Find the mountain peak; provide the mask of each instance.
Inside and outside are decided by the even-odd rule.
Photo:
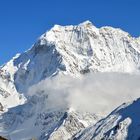
[[[122,30],[106,28],[96,28],[90,21],[86,21],[76,26],[71,25],[65,26],[55,25],[52,29],[41,36],[37,42],[33,47],[33,48],[20,55],[15,57],[1,68],[5,73],[3,74],[8,75],[10,81],[12,81],[13,86],[18,90],[16,91],[23,93],[27,91],[29,87],[39,82],[44,79],[51,77],[58,74],[69,74],[77,77],[77,76],[91,72],[128,72],[130,73],[135,72],[139,72],[140,64],[140,40],[130,37],[124,32],[122,34]]]
[[[50,31],[59,32],[62,30],[68,31],[72,31],[75,27],[83,27],[87,28],[88,27],[92,27],[93,25],[91,21],[87,20],[88,21],[85,21],[81,23],[78,25],[68,25],[64,26],[56,24],[52,27]]]
[[[93,26],[93,23],[91,21],[87,20],[83,22],[78,25],[81,25],[84,26],[82,25],[87,26]]]

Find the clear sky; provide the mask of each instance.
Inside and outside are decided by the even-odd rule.
[[[23,52],[31,47],[31,46],[42,33],[49,29],[55,24],[65,25],[70,24],[78,24],[86,20],[90,20],[95,26],[99,27],[107,25],[121,28],[136,37],[140,35],[140,0],[0,0],[0,65],[6,62],[17,53]]]

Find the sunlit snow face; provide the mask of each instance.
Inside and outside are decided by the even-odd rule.
[[[113,73],[105,73],[101,74],[97,73],[99,74],[90,74],[79,79],[70,77],[59,76],[51,80],[47,80],[43,81],[36,85],[30,88],[28,93],[29,95],[33,95],[37,93],[40,89],[44,91],[45,94],[48,94],[48,99],[46,103],[46,107],[48,108],[65,107],[71,107],[77,110],[82,111],[88,111],[94,113],[108,113],[115,108],[125,102],[127,102],[134,99],[139,97],[140,95],[140,86],[139,88],[140,76],[138,75],[121,74]]]

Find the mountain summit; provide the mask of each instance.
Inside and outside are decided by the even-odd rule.
[[[65,140],[71,138],[86,127],[98,121],[100,117],[93,114],[80,114],[75,111],[72,112],[67,109],[50,111],[42,109],[48,97],[46,96],[41,97],[39,96],[28,97],[27,93],[29,88],[39,83],[43,80],[50,79],[59,75],[78,77],[81,75],[85,75],[88,73],[108,72],[131,73],[140,73],[140,39],[132,37],[128,33],[121,30],[121,29],[109,27],[96,28],[89,20],[78,25],[72,26],[74,25],[64,26],[56,25],[51,29],[39,37],[35,44],[28,50],[22,54],[18,54],[7,63],[0,67],[0,97],[1,109],[0,134],[4,136],[10,135],[11,140],[28,139],[36,132],[35,136],[39,139],[60,140],[58,139]],[[28,126],[29,129],[24,129]]]

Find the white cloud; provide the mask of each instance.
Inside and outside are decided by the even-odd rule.
[[[118,106],[125,102],[132,100],[136,98],[140,97],[140,85],[139,87],[140,80],[140,76],[138,75],[121,74],[115,73],[99,73],[95,74],[91,74],[82,76],[79,78],[75,78],[68,76],[58,76],[54,78],[47,80],[42,81],[38,84],[33,86],[29,89],[29,95],[33,95],[38,93],[38,91],[43,90],[45,94],[48,94],[48,99],[46,103],[47,108],[53,108],[57,107],[59,108],[68,107],[72,107],[80,111],[88,111],[94,113],[108,113]]]

